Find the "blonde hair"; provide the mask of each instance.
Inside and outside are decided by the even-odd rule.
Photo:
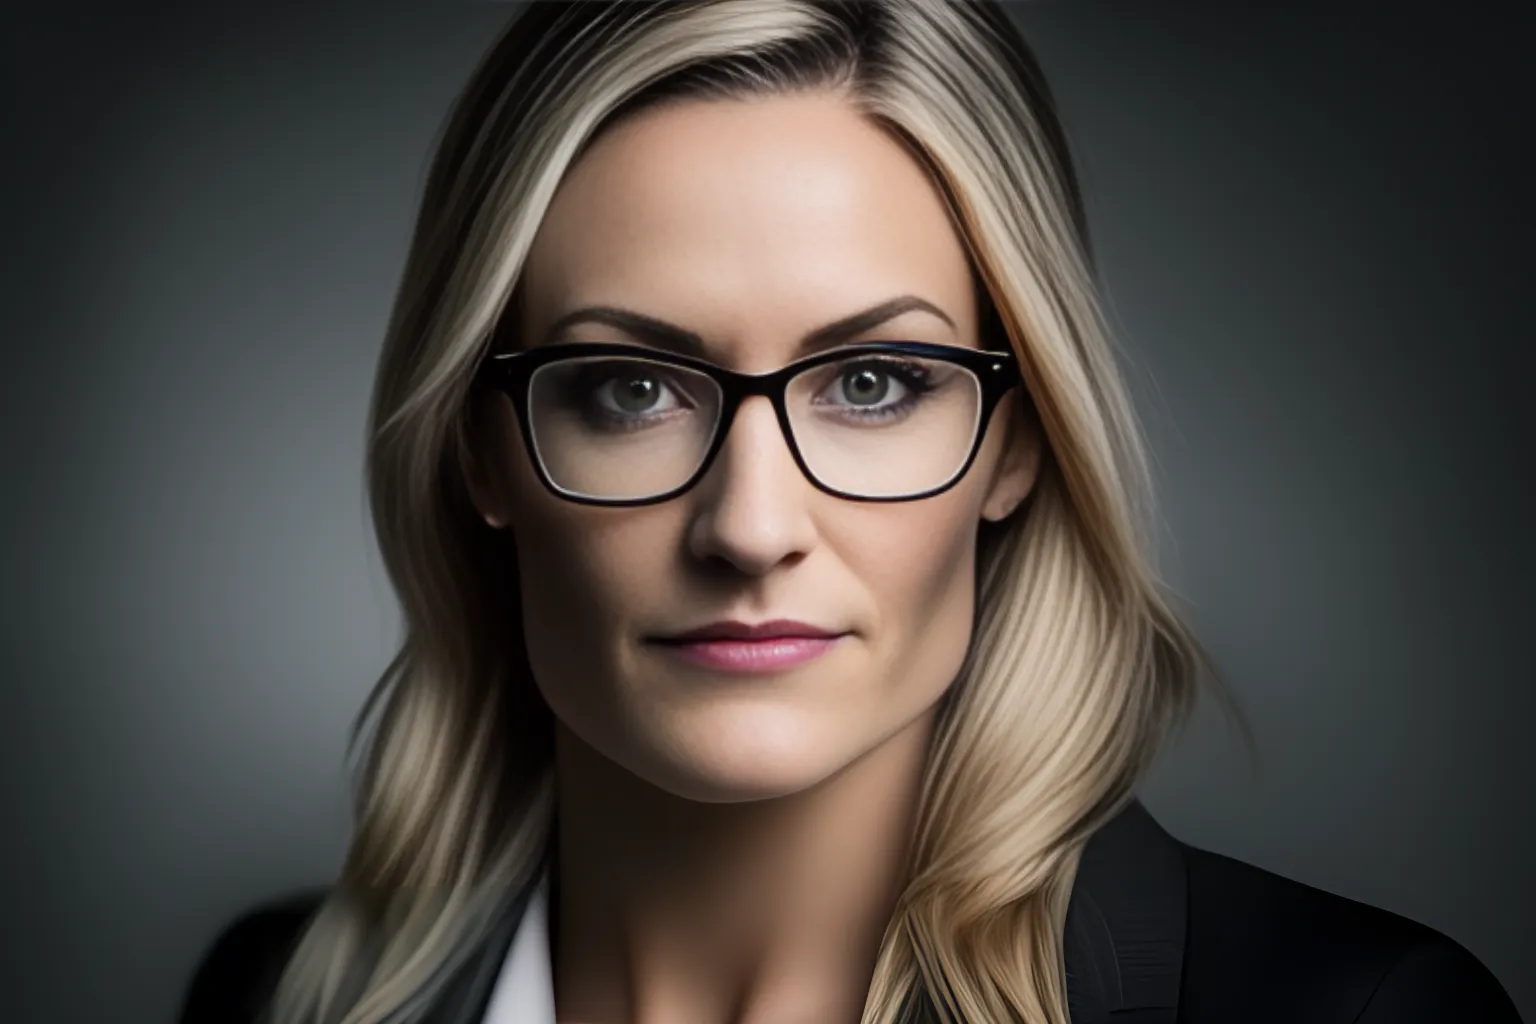
[[[272,1012],[279,1023],[417,1021],[515,892],[533,881],[552,834],[552,717],[532,682],[522,645],[514,547],[476,517],[464,483],[474,441],[469,380],[512,296],[533,236],[562,177],[598,130],[626,113],[671,97],[720,97],[816,88],[835,89],[907,143],[946,193],[988,302],[994,330],[1016,352],[1048,451],[1028,504],[978,537],[977,618],[967,659],[942,708],[926,771],[908,881],[883,939],[863,1016],[864,1024],[896,1024],[924,991],[942,1020],[1068,1024],[1061,936],[1082,843],[1128,802],[1167,734],[1189,711],[1210,661],[1162,595],[1153,563],[1153,510],[1146,452],[1095,293],[1080,197],[1051,97],[1018,31],[990,0],[582,0],[531,4],[489,51],[458,98],[436,152],[382,352],[372,403],[367,482],[384,562],[403,605],[408,635],[360,715],[352,739],[360,755],[356,831],[339,881],[306,932],[280,981]]]

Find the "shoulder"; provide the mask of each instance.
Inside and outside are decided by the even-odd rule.
[[[1187,868],[1187,914],[1181,1021],[1195,1024],[1240,1019],[1250,1022],[1307,1022],[1311,1024],[1438,1024],[1476,1020],[1482,1024],[1519,1024],[1519,1015],[1499,982],[1473,954],[1443,933],[1395,913],[1336,895],[1221,854],[1182,844]]]
[[[254,907],[226,926],[214,940],[199,963],[185,994],[178,1024],[252,1024],[259,1019],[295,946],[326,894],[316,890]]]

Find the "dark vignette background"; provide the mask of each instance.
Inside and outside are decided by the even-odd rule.
[[[28,1022],[168,1021],[195,960],[220,925],[254,901],[332,877],[347,835],[341,752],[348,720],[391,654],[398,623],[369,529],[361,478],[365,401],[431,140],[455,90],[513,6],[511,4],[97,9],[75,5],[3,14],[4,390],[4,603],[0,749],[4,796],[4,1020]],[[1155,449],[1164,496],[1167,574],[1254,718],[1263,760],[1251,772],[1236,739],[1208,709],[1157,770],[1146,800],[1177,836],[1432,924],[1471,948],[1536,1020],[1532,767],[1533,365],[1529,324],[1532,22],[1513,5],[1082,3],[1013,4],[1054,82],[1081,165],[1108,296]]]

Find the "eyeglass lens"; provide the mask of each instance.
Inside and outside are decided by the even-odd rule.
[[[546,364],[531,374],[528,408],[534,450],[550,480],[568,494],[602,500],[635,500],[673,491],[695,474],[707,455],[721,416],[723,397],[714,379],[696,370],[641,358],[577,357]],[[962,468],[974,444],[982,395],[979,380],[969,370],[945,361],[873,352],[811,367],[791,379],[785,399],[793,437],[811,474],[825,486],[842,493],[871,498],[892,498],[925,492],[948,483]]]

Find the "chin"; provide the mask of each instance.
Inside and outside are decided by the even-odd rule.
[[[734,708],[722,713],[705,713],[671,731],[665,739],[654,743],[645,774],[650,782],[680,798],[710,803],[735,803],[784,797],[811,789],[854,761],[860,752],[851,733],[840,738],[827,722],[781,708],[771,710]]]

